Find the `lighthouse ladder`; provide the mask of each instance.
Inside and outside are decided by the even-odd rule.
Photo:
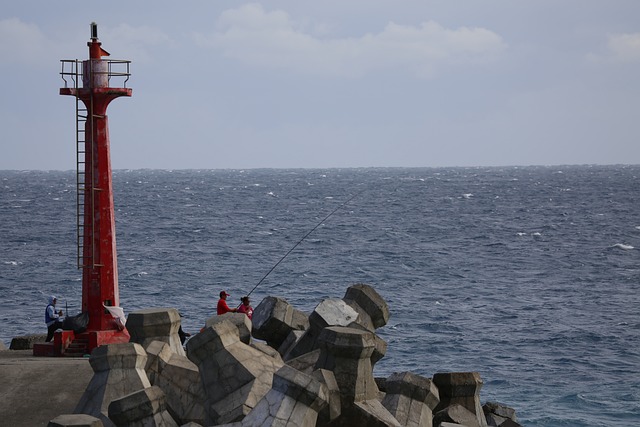
[[[93,96],[90,97],[90,108],[88,108],[78,95],[79,91],[78,83],[82,77],[82,61],[75,61],[76,77],[74,81],[76,92],[76,188],[76,218],[77,268],[93,268],[95,250],[93,238],[91,244],[92,249],[90,253],[86,253],[84,245],[85,234],[92,236],[94,201],[92,184],[87,182],[86,169],[87,161],[91,162],[93,152],[87,153],[87,147],[93,151],[93,119],[89,117],[90,111],[93,111]],[[89,218],[84,216],[88,212]]]

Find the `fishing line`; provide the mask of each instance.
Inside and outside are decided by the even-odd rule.
[[[340,209],[347,204],[356,197],[366,190],[366,188],[359,192],[354,194],[344,202],[337,207],[325,217],[308,232],[290,249],[286,253],[262,278],[252,289],[247,295],[248,296],[272,273],[285,258],[311,234],[321,225]]]

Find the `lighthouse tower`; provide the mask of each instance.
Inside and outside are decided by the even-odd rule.
[[[119,311],[118,271],[117,267],[115,223],[107,107],[114,98],[132,96],[132,89],[126,87],[129,76],[130,61],[105,59],[110,54],[102,48],[98,37],[96,24],[92,22],[88,60],[62,60],[62,74],[66,86],[60,89],[60,94],[74,96],[76,100],[77,184],[77,224],[78,268],[82,270],[82,313],[88,313],[87,331],[70,337],[67,331],[62,332],[67,336],[54,337],[54,343],[61,346],[56,352],[62,353],[75,351],[79,353],[89,353],[98,346],[113,343],[128,342],[130,337],[124,326],[113,313]]]

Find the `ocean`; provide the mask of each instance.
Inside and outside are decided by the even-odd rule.
[[[342,297],[348,286],[359,282],[371,285],[389,302],[391,321],[377,333],[390,344],[386,356],[374,367],[376,377],[406,370],[429,377],[438,372],[477,371],[484,380],[480,401],[495,401],[513,407],[524,426],[640,426],[640,165],[531,167],[190,170],[117,170],[113,171],[120,300],[125,313],[149,307],[176,307],[183,315],[183,329],[196,333],[214,312],[219,291],[226,289],[235,303],[259,283],[251,295],[254,307],[267,295],[280,296],[307,313],[326,297]],[[12,336],[46,332],[43,317],[48,295],[58,295],[59,307],[75,315],[81,306],[81,276],[76,264],[75,171],[0,171],[0,294],[2,298],[0,338],[8,347]]]

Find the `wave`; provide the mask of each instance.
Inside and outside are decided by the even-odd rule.
[[[385,170],[381,172],[329,171],[321,181],[318,172],[240,171],[178,172],[140,171],[114,173],[120,275],[120,304],[126,312],[151,307],[175,306],[183,314],[185,331],[197,331],[211,314],[217,293],[224,287],[237,296],[244,293],[322,216],[344,199],[345,190],[365,181],[382,185],[356,199],[305,240],[252,294],[256,303],[268,295],[283,297],[307,314],[324,298],[340,297],[351,283],[370,283],[389,304],[390,323],[376,332],[390,344],[386,356],[375,365],[379,376],[407,369],[428,377],[438,371],[478,371],[484,380],[483,400],[503,401],[516,409],[523,425],[587,427],[606,425],[639,425],[637,367],[640,359],[637,280],[639,271],[633,250],[640,232],[634,183],[640,182],[640,165],[627,171],[619,167],[573,168],[560,179],[547,168],[494,169],[468,177],[474,169]],[[5,297],[1,316],[5,321],[0,340],[42,330],[42,311],[48,293],[68,295],[70,312],[80,307],[81,275],[75,266],[75,189],[61,196],[75,180],[75,171],[44,181],[40,172],[19,173],[0,171],[10,189],[0,192],[0,213],[6,226],[0,234],[0,289]],[[399,180],[422,176],[427,182],[413,183]],[[54,216],[63,204],[66,214]]]
[[[625,250],[631,250],[635,249],[634,246],[629,245],[620,243],[617,243],[613,245],[612,248],[615,248]]]

